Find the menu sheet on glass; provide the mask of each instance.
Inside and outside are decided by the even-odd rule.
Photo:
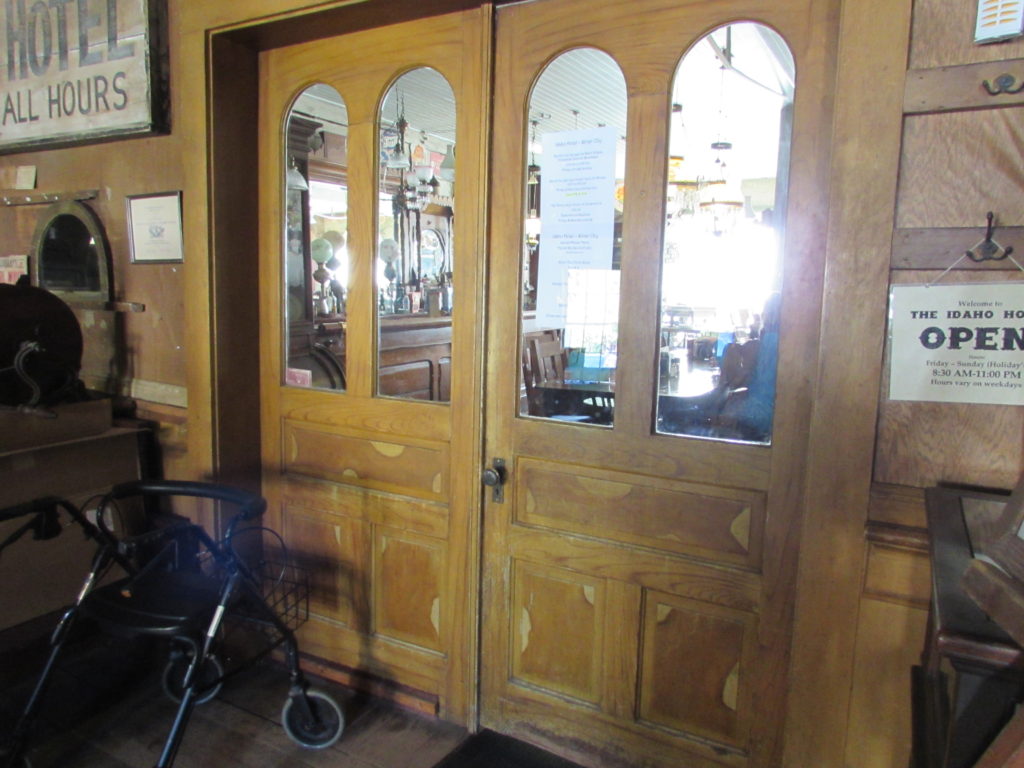
[[[541,232],[537,295],[537,323],[542,327],[561,327],[565,325],[568,297],[568,274],[570,269],[611,269],[614,243],[615,163],[618,135],[613,127],[546,133],[542,139],[541,210]]]

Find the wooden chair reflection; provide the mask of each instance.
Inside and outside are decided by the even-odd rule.
[[[539,382],[564,382],[568,358],[567,353],[559,339],[536,338],[531,340],[531,360]]]
[[[529,413],[533,415],[582,423],[611,423],[612,413],[612,394],[569,388],[566,383],[566,371],[568,367],[568,352],[559,337],[543,335],[528,339],[524,347],[523,366]]]
[[[528,414],[532,416],[549,416],[542,385],[553,381],[564,382],[565,358],[561,354],[561,342],[545,333],[545,335],[524,338],[521,361]],[[584,421],[587,419],[581,418],[573,420]]]
[[[536,357],[535,342],[543,340],[548,341],[558,339],[558,332],[553,330],[527,332],[524,336],[521,351],[522,383],[526,398],[526,410],[531,415],[543,415],[540,409],[536,387],[544,378],[540,371],[539,364]]]
[[[521,357],[522,385],[522,390],[525,394],[525,401],[521,403],[520,412],[524,411],[530,415],[541,415],[538,411],[539,406],[536,385],[536,373],[531,361],[531,346],[528,340],[524,340]]]

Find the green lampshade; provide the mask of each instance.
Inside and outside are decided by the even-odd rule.
[[[310,245],[311,257],[316,263],[322,265],[332,258],[334,254],[334,249],[330,242],[324,238],[317,238],[312,240]]]

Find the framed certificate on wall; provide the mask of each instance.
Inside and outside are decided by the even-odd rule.
[[[183,261],[182,223],[181,216],[181,191],[175,191],[141,195],[127,196],[128,230],[132,263],[171,263]]]

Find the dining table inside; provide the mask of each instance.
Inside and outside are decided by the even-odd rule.
[[[613,423],[615,387],[614,382],[604,381],[588,381],[567,379],[560,381],[546,381],[537,385],[537,390],[541,396],[542,410],[545,416],[553,418],[566,417],[576,417],[571,420],[587,423],[609,425]]]

